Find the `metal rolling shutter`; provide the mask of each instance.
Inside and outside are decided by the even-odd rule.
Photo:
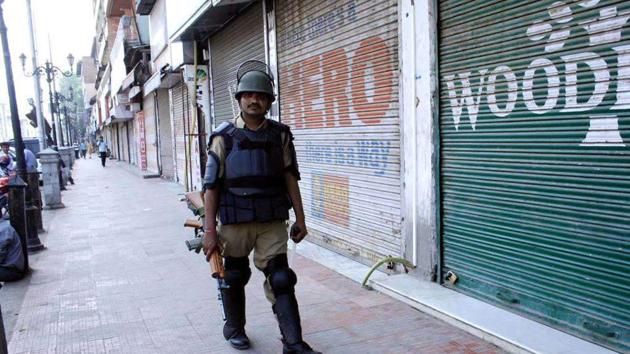
[[[215,127],[223,122],[232,120],[239,111],[238,105],[234,99],[234,93],[236,86],[236,72],[240,64],[247,60],[256,60],[265,61],[264,42],[264,30],[262,6],[258,1],[251,6],[210,39],[210,44],[213,92],[214,98],[214,123]]]
[[[186,166],[187,168],[185,145],[186,147],[186,135],[189,124],[189,113],[188,104],[189,106],[188,91],[186,86],[183,82],[178,84],[171,89],[171,93],[173,117],[173,121],[175,145],[175,153],[176,177],[179,184],[186,185]]]
[[[442,1],[439,12],[440,100],[443,272],[453,271],[459,280],[447,286],[513,310],[617,350],[629,351],[630,297],[630,256],[628,249],[630,238],[630,23],[630,2],[616,1]]]
[[[401,235],[401,199],[398,64],[398,18],[397,1],[278,1],[276,8],[281,122],[290,125],[295,136],[295,144],[302,177],[300,184],[311,237],[314,241],[365,262],[372,262],[386,255],[401,255],[403,249]]]
[[[160,143],[159,149],[160,149],[161,168],[162,176],[169,179],[175,179],[173,152],[173,134],[172,134],[169,95],[167,90],[158,90],[157,98],[158,102],[158,113],[157,111],[159,125]]]
[[[112,137],[113,145],[112,143],[111,153],[115,159],[120,159],[120,154],[118,125],[116,123],[112,123],[110,126]]]
[[[127,126],[126,121],[119,124],[120,133],[121,139],[121,160],[128,162],[129,162],[129,154],[128,156],[129,151],[128,140],[127,141],[128,135]]]
[[[156,131],[155,120],[155,103],[153,94],[150,94],[144,98],[143,106],[144,116],[145,142],[146,148],[147,170],[156,174],[158,170],[157,151]]]
[[[128,122],[129,139],[130,145],[130,156],[131,154],[130,163],[131,163],[137,166],[139,165],[138,160],[138,147],[136,143],[137,139],[137,133],[136,122],[135,117],[133,121]]]

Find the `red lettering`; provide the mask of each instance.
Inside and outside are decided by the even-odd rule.
[[[362,122],[368,125],[380,123],[390,106],[390,102],[392,98],[393,76],[391,57],[388,46],[382,38],[378,37],[372,37],[362,41],[353,58],[352,94],[354,111]]]
[[[356,113],[361,123],[368,125],[379,124],[389,109],[394,98],[394,59],[386,42],[381,37],[371,37],[362,41],[352,57],[352,66],[345,48],[337,48],[320,55],[316,55],[293,64],[280,73],[281,112],[283,121],[296,129],[333,127],[338,126],[352,126],[350,111]]]
[[[339,48],[334,50],[327,52],[322,55],[322,64],[323,84],[325,108],[325,122],[326,127],[334,127],[335,125],[346,126],[351,125],[349,114],[349,98],[346,90],[349,78],[349,67],[347,57],[344,48]]]
[[[281,71],[280,76],[280,81],[283,85],[280,87],[281,101],[281,113],[284,123],[296,129],[303,129],[303,108],[300,97],[301,93],[300,84],[302,80],[301,63],[294,63],[285,71]]]
[[[303,61],[302,64],[303,82],[302,103],[306,108],[304,111],[304,119],[306,128],[323,128],[323,112],[315,107],[321,100],[322,95],[321,91],[321,80],[320,76],[321,68],[320,56],[314,56]]]

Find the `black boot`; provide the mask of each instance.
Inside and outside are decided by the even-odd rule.
[[[294,293],[290,293],[276,296],[276,302],[273,306],[273,310],[277,317],[282,336],[283,348],[283,354],[320,354],[322,353],[312,349],[302,338],[302,332],[298,304]]]
[[[224,303],[226,315],[226,322],[223,329],[223,334],[225,338],[230,344],[233,347],[240,350],[248,349],[250,345],[249,339],[245,332],[245,292],[243,287],[231,287],[222,290],[223,303]]]

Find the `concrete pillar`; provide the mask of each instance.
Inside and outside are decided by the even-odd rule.
[[[60,148],[59,149],[59,153],[61,156],[66,166],[70,169],[72,168],[73,160],[73,156],[74,152],[72,147],[62,147]]]
[[[59,162],[59,158],[60,154],[55,150],[48,148],[38,153],[38,157],[40,158],[40,163],[42,167],[44,206],[45,209],[53,209],[64,208],[65,206],[62,202],[61,197],[61,193],[59,181],[59,171],[60,167]]]

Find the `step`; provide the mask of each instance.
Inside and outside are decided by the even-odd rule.
[[[615,352],[561,331],[444,287],[436,283],[427,282],[407,274],[388,275],[381,272],[374,272],[369,281],[369,285],[376,290],[408,304],[412,307],[429,314],[512,353],[581,354],[610,354]],[[361,284],[369,269],[369,267],[312,243],[304,242],[297,246],[297,253],[313,260]]]

